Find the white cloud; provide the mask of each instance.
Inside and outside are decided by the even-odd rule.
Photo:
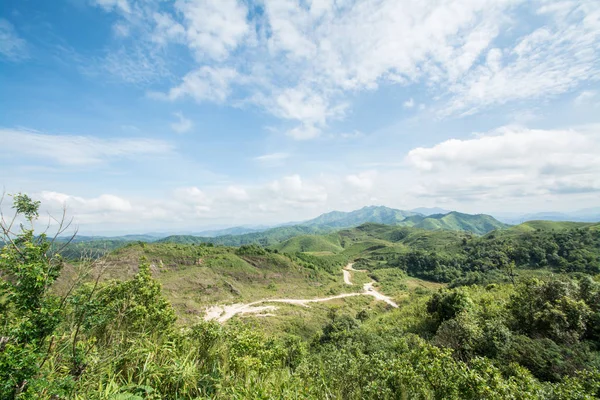
[[[347,107],[347,104],[341,102],[331,106],[328,99],[313,89],[305,85],[301,85],[296,87],[279,90],[276,95],[274,92],[272,97],[259,95],[255,97],[250,101],[267,109],[274,115],[284,120],[295,121],[299,123],[299,125],[287,131],[287,135],[297,140],[301,140],[312,139],[320,135],[322,130],[327,124],[328,120],[341,118],[344,114]]]
[[[365,171],[367,172],[362,172],[358,174],[354,174],[346,176],[346,182],[350,184],[350,185],[358,190],[363,191],[368,191],[372,189],[374,184],[374,180],[377,175],[377,171]]]
[[[0,18],[0,55],[10,61],[17,62],[29,58],[26,41],[19,36],[14,27],[8,20]]]
[[[104,194],[94,198],[86,198],[68,195],[63,193],[44,191],[40,195],[41,199],[46,205],[53,206],[65,206],[73,212],[83,213],[81,214],[90,213],[119,212],[129,212],[133,209],[131,203],[127,200],[120,197],[108,194]]]
[[[241,54],[245,62],[250,62],[252,79],[239,84],[250,85],[251,98],[247,100],[263,107],[279,118],[298,122],[299,126],[287,132],[292,138],[307,139],[316,137],[330,120],[343,117],[348,106],[342,100],[343,91],[373,89],[385,82],[408,84],[425,78],[440,81],[456,81],[471,68],[485,48],[497,36],[498,28],[505,20],[497,17],[513,2],[501,1],[492,5],[479,2],[460,0],[433,7],[425,2],[406,4],[390,0],[384,0],[377,3],[337,4],[331,1],[312,1],[307,8],[294,0],[266,0],[264,17],[245,20],[236,36],[232,31],[229,49],[238,46],[246,33],[247,24],[254,23],[258,33],[254,41],[246,43]],[[182,91],[190,94],[198,91],[200,99],[222,102],[229,96],[231,79],[224,85],[215,85],[221,88],[220,95],[204,95],[212,92],[212,77],[202,76],[200,88]],[[240,64],[234,59],[228,59],[228,46],[218,46],[221,40],[216,40],[217,49],[209,53],[225,61],[228,67],[237,70]],[[172,89],[168,98],[174,99],[181,90],[181,85]],[[207,18],[213,18],[212,4],[207,4]],[[188,39],[190,50],[196,54],[196,46]]]
[[[188,45],[200,61],[210,57],[219,60],[225,59],[228,55],[248,34],[250,28],[247,23],[246,18],[248,11],[244,3],[236,0],[179,0],[174,4],[178,11],[183,17],[185,26]]]
[[[97,76],[101,74],[106,73],[113,77],[130,84],[151,84],[169,76],[170,73],[164,59],[155,51],[140,45],[129,48],[122,47],[108,52],[103,56],[82,61],[80,68],[83,73],[90,76]],[[121,30],[126,29],[122,26],[119,28],[114,28]]]
[[[325,99],[311,90],[305,87],[300,87],[283,90],[275,99],[273,113],[284,119],[297,120],[314,124],[316,123],[324,125],[327,117],[330,116],[330,109]]]
[[[123,12],[127,14],[131,13],[131,6],[127,0],[92,0],[92,3],[103,8],[108,11],[117,10]]]
[[[291,175],[272,182],[266,187],[270,195],[267,199],[271,201],[275,200],[280,202],[282,206],[287,207],[291,206],[296,207],[314,206],[314,205],[326,202],[328,195],[325,187],[304,181],[299,175]]]
[[[533,196],[539,200],[539,196],[600,191],[600,127],[594,126],[585,129],[581,128],[570,130],[544,130],[519,127],[507,127],[467,140],[451,139],[428,148],[415,148],[406,155],[406,162],[419,173],[418,178],[420,185],[415,188],[420,195],[447,197],[451,197],[458,201],[481,200],[485,198],[504,198],[506,202],[513,197]]]
[[[546,130],[512,126],[504,127],[466,139],[450,139],[429,147],[415,148],[406,154],[403,164],[380,164],[381,168],[311,176],[286,175],[269,182],[249,183],[244,181],[230,182],[213,186],[191,186],[176,188],[167,199],[130,199],[116,195],[104,195],[89,198],[52,192],[43,192],[40,199],[57,207],[66,201],[78,222],[96,226],[106,220],[119,221],[128,229],[149,224],[158,229],[175,226],[196,229],[216,221],[227,224],[269,223],[308,219],[321,213],[337,209],[350,210],[374,203],[405,209],[436,203],[468,212],[489,212],[495,209],[506,209],[506,204],[518,211],[539,209],[540,204],[557,204],[567,210],[577,203],[591,206],[597,202],[600,185],[600,125],[587,125],[571,129]],[[284,153],[275,153],[257,157],[257,161],[285,159]]]
[[[122,38],[128,37],[130,34],[130,27],[127,25],[123,23],[115,23],[113,26],[113,31],[116,36]]]
[[[348,139],[346,140],[352,139],[356,139],[361,138],[365,136],[365,134],[359,131],[354,131],[352,132],[344,132],[339,134],[338,136],[342,139]]]
[[[250,198],[247,192],[244,188],[237,186],[235,186],[231,185],[233,186],[228,186],[226,190],[226,196],[230,199],[231,199],[235,201],[246,201]]]
[[[600,73],[600,65],[597,61],[600,53],[600,25],[599,21],[600,7],[597,2],[571,3],[563,3],[561,7],[550,10],[544,1],[537,12],[546,18],[545,25],[522,37],[515,43],[504,50],[493,48],[488,51],[486,63],[479,65],[461,80],[452,85],[449,90],[452,98],[448,106],[441,110],[442,116],[459,113],[471,114],[493,105],[506,103],[510,101],[549,98],[569,91],[586,81],[597,80]]]
[[[197,217],[206,217],[212,210],[211,206],[214,200],[203,191],[196,187],[183,187],[175,190],[174,193],[174,198],[178,203],[168,205],[168,207],[177,213],[178,218],[184,219],[192,216]]]
[[[170,125],[173,130],[178,133],[184,133],[190,131],[193,127],[193,122],[189,119],[185,118],[185,117],[182,112],[178,112],[174,113],[174,115],[177,119],[177,121],[172,123],[171,125]]]
[[[185,35],[185,28],[179,23],[174,20],[169,14],[156,12],[152,14],[155,25],[155,27],[151,35],[151,40],[160,45],[165,45],[170,41],[179,42],[183,42]]]
[[[291,156],[287,153],[283,153],[279,152],[280,153],[274,153],[262,155],[254,158],[254,160],[255,160],[262,163],[268,163],[279,162],[284,160],[290,157]]]
[[[175,190],[174,194],[175,198],[185,203],[193,204],[208,205],[211,201],[207,195],[203,191],[196,187],[183,187]]]
[[[315,138],[321,134],[321,130],[313,125],[307,124],[302,125],[298,126],[287,131],[286,134],[296,140],[306,140]]]
[[[410,99],[404,102],[403,105],[406,108],[413,108],[415,105],[414,99],[412,98],[410,98]]]
[[[317,45],[306,34],[306,30],[310,29],[312,20],[311,22],[310,10],[303,9],[295,0],[266,0],[265,5],[269,26],[271,30],[271,34],[268,40],[269,49],[274,53],[285,52],[288,56],[300,59],[307,58],[316,55]]]
[[[214,68],[205,66],[189,73],[183,77],[181,84],[171,89],[167,94],[153,92],[149,93],[152,97],[169,100],[175,100],[188,96],[194,99],[198,102],[209,101],[220,103],[224,102],[228,97],[231,92],[231,85],[239,75],[233,68]]]
[[[124,138],[104,139],[88,136],[62,135],[54,135],[42,133],[36,131],[11,129],[0,129],[0,140],[2,144],[0,150],[5,156],[17,154],[52,160],[61,165],[85,165],[101,163],[111,159],[126,158],[148,155],[162,155],[171,153],[174,149],[169,143],[160,140],[140,138]]]
[[[577,106],[588,106],[597,103],[593,101],[593,100],[597,98],[598,93],[595,91],[589,90],[585,90],[580,93],[574,100],[574,104]]]
[[[177,0],[172,7],[158,7],[152,2],[113,0],[98,0],[105,8],[119,11],[130,24],[142,25],[149,41],[162,48],[171,43],[184,44],[196,59],[197,65],[183,77],[181,82],[162,95],[154,92],[154,97],[173,100],[189,96],[197,101],[225,102],[233,97],[235,106],[253,104],[260,106],[278,118],[299,124],[287,133],[293,138],[308,139],[316,137],[332,120],[345,117],[348,109],[347,99],[357,92],[376,89],[382,85],[426,85],[436,102],[429,107],[441,117],[474,114],[492,106],[518,101],[549,99],[575,89],[585,82],[597,81],[600,74],[600,3],[509,0],[486,1],[466,0],[404,2],[395,0],[363,1],[301,0],[263,0],[261,13],[251,12],[249,3],[238,0]],[[112,68],[116,73],[125,76],[136,76],[133,62],[123,70]],[[412,98],[403,103],[408,108],[417,106]],[[128,7],[137,19],[126,16]]]

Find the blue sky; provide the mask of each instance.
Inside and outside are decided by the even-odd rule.
[[[226,225],[275,223],[309,218],[333,209],[350,210],[373,204],[402,208],[436,206],[468,212],[498,212],[565,211],[597,206],[600,189],[600,3],[592,1],[451,0],[447,1],[353,0],[188,0],[166,1],[134,0],[3,0],[0,13],[0,182],[8,193],[25,191],[40,199],[48,211],[56,213],[65,203],[83,233],[195,230]]]

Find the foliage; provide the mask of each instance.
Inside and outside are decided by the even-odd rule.
[[[535,279],[531,279],[520,284],[508,305],[515,330],[531,337],[547,337],[557,342],[574,343],[580,340],[590,327],[591,306],[597,308],[597,304],[587,304],[585,300],[581,298],[579,285],[575,281],[550,280],[545,282]],[[590,300],[595,301],[595,297]]]
[[[501,270],[522,255],[527,242],[519,235],[472,238],[374,225],[340,233],[341,255],[319,255],[302,253],[282,254],[251,244],[235,249],[218,246],[133,243],[104,258],[102,262],[117,262],[112,280],[98,276],[57,296],[55,287],[65,266],[61,258],[52,254],[50,244],[44,235],[35,236],[32,228],[37,214],[37,204],[21,196],[15,206],[28,222],[17,235],[7,235],[0,256],[0,398],[7,399],[399,399],[591,399],[600,397],[600,344],[598,326],[600,307],[600,283],[589,274],[590,268],[576,265],[576,275],[498,282],[484,287],[478,284],[430,292],[407,294],[400,308],[378,314],[365,302],[350,313],[344,308],[331,308],[319,332],[309,342],[289,333],[265,334],[238,318],[225,326],[200,320],[176,325],[174,311],[162,290],[181,295],[182,286],[171,286],[173,281],[190,283],[189,291],[215,290],[202,280],[212,277],[231,288],[248,281],[259,282],[263,288],[274,282],[268,274],[283,279],[293,275],[319,287],[336,272],[355,254],[360,254],[380,281],[411,283],[417,280],[404,274],[449,278],[467,276],[465,272],[485,274]],[[561,253],[561,248],[594,253],[595,236],[563,230],[560,235],[539,233],[546,258],[553,253],[568,261],[574,252]]]
[[[26,195],[18,194],[14,196],[14,208],[18,216],[24,216],[29,226],[20,225],[20,232],[14,234],[2,220],[3,240],[7,245],[0,249],[0,332],[0,397],[9,399],[26,390],[30,381],[36,376],[43,361],[43,353],[47,345],[47,340],[59,323],[62,311],[60,298],[51,294],[49,289],[59,275],[62,265],[62,259],[48,254],[49,244],[45,235],[34,237],[33,225],[38,216],[39,202],[34,201]]]
[[[434,294],[427,303],[427,312],[432,315],[436,321],[440,324],[445,321],[455,318],[460,314],[469,310],[473,306],[470,298],[467,293],[459,289],[449,291],[441,291]]]
[[[171,306],[161,294],[161,285],[152,278],[149,264],[146,259],[141,259],[138,272],[131,280],[123,281],[110,281],[103,284],[97,289],[89,284],[77,291],[70,300],[79,319],[83,321],[83,332],[93,337],[101,343],[111,342],[113,335],[126,335],[131,336],[152,334],[157,331],[165,331],[171,329],[175,320],[175,313]]]

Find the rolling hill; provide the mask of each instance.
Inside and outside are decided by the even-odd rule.
[[[327,252],[332,253],[338,253],[343,250],[338,237],[334,233],[329,235],[302,235],[291,238],[272,247],[272,248],[282,252],[292,253],[297,252],[316,252],[323,253]]]
[[[189,244],[211,243],[216,245],[237,246],[256,244],[267,247],[282,244],[274,248],[285,250],[292,249],[299,251],[335,252],[340,250],[337,243],[332,243],[311,237],[304,237],[284,243],[292,238],[308,235],[321,235],[344,229],[372,223],[401,227],[413,227],[431,231],[459,231],[482,235],[497,229],[503,229],[509,226],[488,215],[481,214],[475,215],[453,212],[442,214],[425,215],[381,206],[369,206],[350,212],[333,211],[310,220],[293,225],[284,225],[259,231],[247,232],[248,228],[229,228],[224,230],[207,232],[207,236],[189,235],[172,235],[161,238],[151,235],[127,235],[118,237],[80,236],[64,250],[64,255],[70,258],[90,257],[95,258],[133,242],[149,242]],[[218,233],[229,233],[227,234],[214,236]]]
[[[260,232],[255,232],[238,235],[227,235],[215,237],[201,237],[189,235],[172,235],[159,240],[158,242],[163,242],[187,244],[206,243],[212,243],[218,245],[235,246],[239,246],[247,244],[258,244],[264,246],[269,246],[299,235],[327,233],[333,230],[333,228],[295,225],[296,226],[284,226],[270,229]]]
[[[539,231],[554,231],[558,232],[572,229],[589,228],[596,228],[600,227],[600,223],[578,222],[564,221],[533,220],[535,221],[529,221],[516,225],[510,227],[502,231],[500,234],[504,236],[511,236]]]
[[[439,230],[462,231],[469,232],[482,235],[494,230],[507,228],[509,225],[502,223],[491,216],[483,214],[474,215],[455,212],[451,212],[446,214],[435,214],[422,219],[411,226],[427,230]],[[417,221],[414,217],[410,221]]]
[[[312,220],[297,225],[277,227],[263,231],[239,235],[228,235],[216,237],[199,237],[187,235],[174,235],[159,240],[159,242],[167,242],[187,244],[198,243],[210,243],[231,246],[238,246],[246,244],[259,244],[263,246],[271,246],[297,236],[329,233],[336,230],[354,227],[367,223],[375,223],[396,226],[414,227],[426,230],[438,230],[461,231],[482,235],[496,229],[502,229],[510,226],[496,220],[491,216],[482,214],[476,215],[465,214],[456,212],[426,216],[407,211],[397,210],[384,207],[377,207],[373,206],[347,213],[336,211],[322,215]],[[298,247],[298,243],[289,245]],[[312,250],[316,251],[329,251],[327,250]]]

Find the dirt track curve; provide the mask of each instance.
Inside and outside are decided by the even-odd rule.
[[[323,298],[305,299],[264,299],[248,303],[244,303],[228,305],[215,305],[207,308],[204,319],[207,320],[216,320],[217,322],[224,323],[233,317],[238,314],[248,314],[250,313],[265,317],[274,315],[269,313],[264,312],[276,310],[278,308],[273,305],[260,305],[266,303],[282,303],[298,305],[308,307],[308,303],[320,302],[324,302],[336,299],[355,296],[368,295],[385,302],[396,309],[398,306],[390,297],[386,296],[379,292],[373,287],[374,281],[372,281],[363,285],[363,292],[357,293],[347,293]],[[353,285],[351,278],[351,271],[360,272],[366,272],[366,270],[355,270],[352,263],[350,263],[343,268],[344,282],[349,285]]]

